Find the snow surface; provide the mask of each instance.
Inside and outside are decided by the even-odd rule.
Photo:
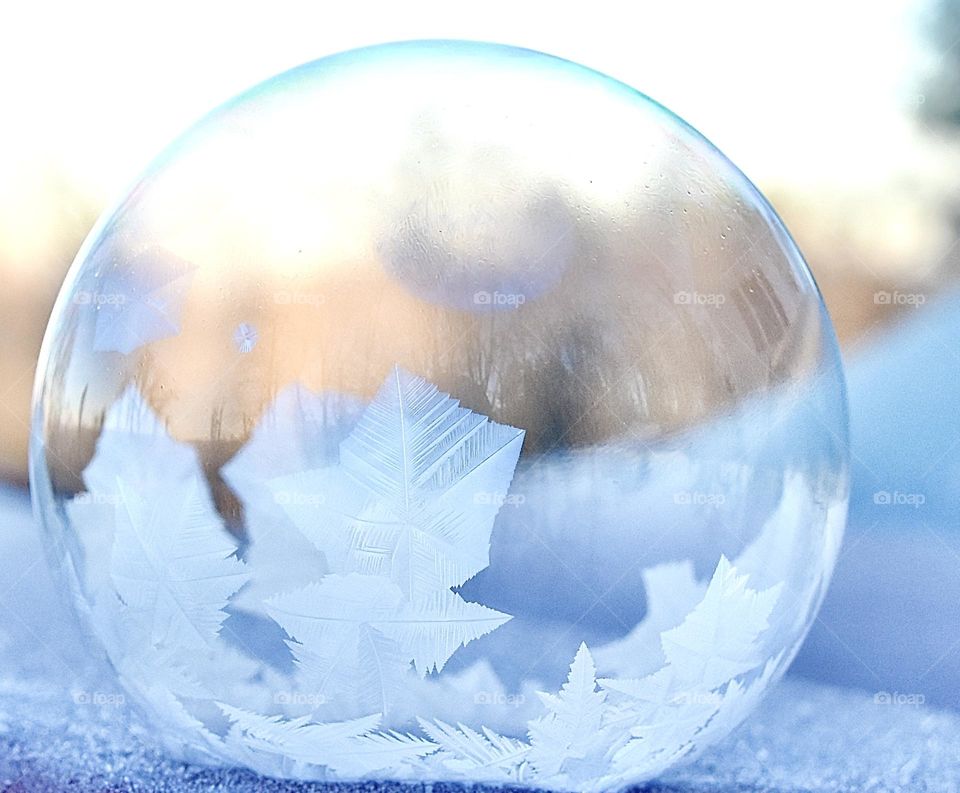
[[[766,700],[760,711],[723,744],[693,764],[643,789],[653,791],[838,791],[960,791],[960,714],[906,705],[875,705],[872,696],[787,678]],[[28,793],[40,791],[234,791],[245,793],[256,791],[444,791],[467,790],[455,785],[410,786],[378,784],[324,786],[264,780],[247,771],[193,767],[166,759],[151,734],[126,708],[109,700],[115,689],[96,690],[77,682],[71,691],[66,682],[5,675],[0,681],[0,713],[4,728],[0,736],[0,788]],[[91,699],[100,694],[100,706],[85,703],[84,693]]]
[[[817,680],[868,689],[923,694],[928,703],[960,709],[960,409],[960,290],[907,317],[868,346],[850,353],[847,367],[852,449],[852,489],[848,526],[829,593],[792,671]]]

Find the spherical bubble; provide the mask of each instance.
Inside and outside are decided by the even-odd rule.
[[[273,776],[331,780],[380,779],[496,781],[555,790],[609,790],[655,776],[725,737],[788,665],[812,620],[830,577],[843,527],[847,493],[846,418],[838,349],[814,282],[781,222],[749,181],[700,135],[650,99],[600,74],[542,54],[491,45],[441,42],[382,46],[326,58],[270,80],[209,115],[159,158],[87,240],[63,288],[46,337],[36,392],[32,482],[57,568],[91,634],[172,751],[188,759],[243,765]]]

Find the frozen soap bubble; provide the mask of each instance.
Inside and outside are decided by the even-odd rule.
[[[47,332],[36,394],[32,482],[56,566],[92,637],[172,751],[190,760],[241,765],[289,778],[500,781],[555,790],[608,790],[653,777],[726,736],[791,662],[824,594],[842,534],[847,494],[846,412],[837,347],[815,283],[778,218],[749,181],[698,133],[646,97],[596,72],[541,54],[491,45],[440,42],[383,46],[325,58],[270,80],[209,115],[159,158],[89,237],[69,274]]]

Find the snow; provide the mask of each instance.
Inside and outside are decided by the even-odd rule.
[[[864,348],[850,352],[847,370],[853,452],[853,487],[851,501],[851,523],[864,529],[874,524],[907,528],[921,521],[947,523],[957,529],[956,509],[960,496],[960,376],[960,290],[908,315],[899,326],[889,330]]]
[[[850,352],[847,367],[852,446],[852,490],[848,527],[831,586],[818,619],[791,670],[820,681],[883,691],[922,693],[928,703],[960,708],[960,540],[960,410],[960,290],[917,312],[861,350]]]

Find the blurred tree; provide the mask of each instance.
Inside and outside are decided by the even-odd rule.
[[[4,281],[0,294],[0,318],[3,334],[0,350],[0,478],[25,483],[27,476],[27,451],[30,415],[30,402],[35,366],[46,322],[64,274],[99,210],[58,163],[25,161],[8,170],[0,167],[0,275]]]
[[[927,31],[928,39],[933,50],[934,68],[923,81],[920,95],[923,99],[918,104],[920,118],[927,122],[939,126],[955,127],[960,125],[960,2],[956,0],[936,0]]]

